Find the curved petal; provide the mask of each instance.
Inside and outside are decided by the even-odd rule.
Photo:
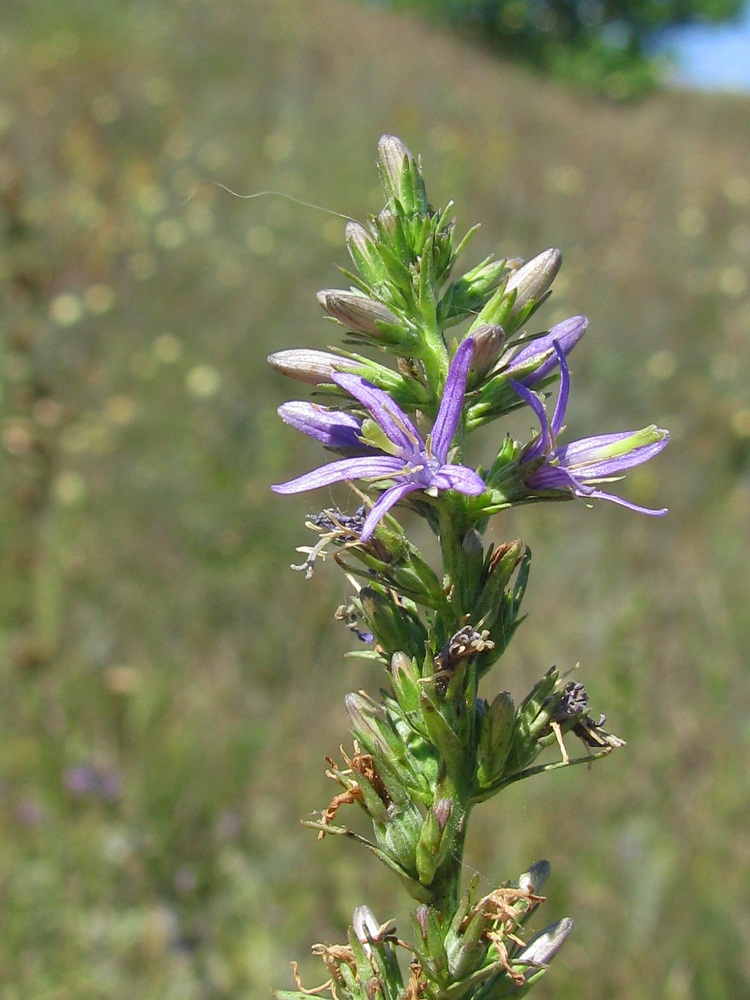
[[[368,541],[372,535],[377,525],[387,512],[400,500],[408,494],[420,488],[417,484],[406,482],[392,487],[384,492],[373,506],[364,522],[360,536],[362,541]]]
[[[560,387],[554,413],[550,426],[550,432],[554,443],[563,425],[568,402],[570,386],[570,379],[569,370],[565,355],[560,346],[559,342],[555,341],[554,346],[560,366]]]
[[[474,341],[470,336],[460,344],[450,364],[440,406],[432,430],[432,453],[444,464],[461,416],[469,368],[474,352]]]
[[[543,464],[530,475],[526,480],[528,486],[535,490],[556,490],[563,491],[568,490],[576,492],[582,488],[582,484],[563,466],[557,465]]]
[[[348,374],[333,374],[332,381],[349,393],[369,410],[375,420],[387,436],[405,455],[424,447],[424,443],[419,433],[409,418],[388,394],[359,376]]]
[[[558,356],[554,348],[554,341],[558,342],[563,354],[567,356],[587,329],[588,321],[586,317],[578,315],[564,320],[552,327],[548,333],[529,342],[516,353],[506,371],[511,374],[521,369],[537,364],[534,370],[521,379],[524,385],[531,387],[546,377],[558,364]]]
[[[668,508],[653,509],[638,505],[612,494],[597,490],[593,490],[589,495],[591,498],[607,500],[616,504],[627,508],[636,512],[652,516],[665,516],[668,512]]]
[[[662,451],[669,441],[669,434],[654,427],[653,433],[662,434],[659,438],[621,450],[617,454],[617,446],[630,440],[636,440],[644,435],[644,431],[621,432],[597,436],[576,441],[557,449],[555,454],[559,457],[560,462],[590,480],[608,478],[649,460]]]
[[[524,461],[530,460],[552,450],[553,442],[550,433],[550,427],[549,422],[544,404],[537,394],[520,383],[511,379],[510,384],[514,390],[532,409],[539,420],[541,428],[541,435],[531,446],[524,456]]]
[[[314,438],[329,448],[338,449],[343,448],[370,451],[360,440],[361,428],[361,421],[351,414],[323,407],[313,403],[301,401],[291,401],[281,405],[277,411],[283,422]]]
[[[475,470],[462,465],[444,465],[433,477],[431,485],[440,490],[454,490],[467,495],[478,496],[485,492],[486,484]]]
[[[343,459],[321,467],[285,483],[271,486],[274,493],[289,494],[307,491],[351,479],[387,478],[403,471],[403,462],[399,459],[388,456],[376,457],[360,457]]]

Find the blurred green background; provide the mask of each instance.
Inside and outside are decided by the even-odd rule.
[[[750,890],[747,557],[750,505],[750,98],[666,92],[629,107],[576,95],[404,18],[341,0],[165,0],[153,3],[2,0],[0,156],[2,318],[0,552],[0,1000],[181,999],[264,997],[272,985],[291,987],[289,960],[299,958],[308,985],[324,978],[307,956],[311,942],[340,940],[353,907],[364,900],[406,932],[407,903],[386,872],[352,845],[316,839],[298,820],[329,801],[323,758],[346,739],[343,693],[380,684],[371,666],[342,656],[354,640],[331,616],[348,591],[333,566],[322,566],[311,583],[289,571],[312,497],[274,498],[268,485],[314,465],[316,448],[277,421],[274,408],[295,391],[265,366],[268,351],[294,346],[324,347],[335,335],[313,299],[316,289],[341,283],[332,263],[346,264],[342,218],[273,197],[244,201],[228,194],[277,190],[359,219],[382,206],[374,168],[376,138],[390,130],[422,154],[432,203],[455,199],[459,229],[483,222],[470,255],[531,255],[551,245],[563,248],[564,266],[538,328],[578,311],[591,317],[590,331],[574,355],[570,437],[655,423],[672,429],[672,444],[658,460],[630,476],[622,491],[638,502],[670,506],[669,518],[654,521],[605,504],[536,506],[494,521],[492,538],[524,537],[535,555],[525,623],[485,693],[506,687],[519,696],[553,662],[565,671],[580,660],[592,703],[629,747],[597,765],[523,783],[476,812],[466,860],[495,885],[543,856],[554,866],[545,917],[574,916],[576,932],[535,997],[562,1000],[720,1000],[750,996]]]

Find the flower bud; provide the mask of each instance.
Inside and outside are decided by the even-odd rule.
[[[380,290],[388,287],[389,275],[388,269],[381,256],[370,232],[358,222],[349,221],[345,229],[345,241],[352,261],[366,282],[375,289]]]
[[[351,724],[353,734],[370,753],[390,754],[391,750],[379,726],[379,712],[375,705],[361,694],[352,692],[345,696],[345,708]]]
[[[538,302],[550,288],[561,266],[562,260],[562,253],[556,249],[548,249],[527,262],[511,275],[505,287],[506,296],[513,291],[517,292],[515,298],[509,319],[516,319],[526,307]]]
[[[477,760],[477,781],[480,788],[490,788],[502,777],[513,739],[514,733],[515,705],[510,692],[504,691],[499,693],[488,707],[482,719]]]
[[[439,914],[433,907],[423,903],[412,912],[412,923],[416,938],[415,951],[424,969],[428,971],[433,979],[444,979],[448,971],[448,962],[443,941],[445,933]]]
[[[389,591],[387,595],[371,587],[362,587],[357,598],[367,621],[381,646],[389,653],[399,650],[414,658],[423,654],[427,633],[423,623],[416,613],[412,613],[405,607],[395,601]]]
[[[454,920],[445,938],[445,949],[451,975],[455,981],[459,981],[474,970],[486,954],[487,944],[484,936],[489,920],[480,907],[474,907],[467,917],[459,924]]]
[[[437,854],[439,847],[442,833],[435,813],[430,809],[425,819],[416,849],[416,866],[419,880],[422,885],[428,886],[432,884],[437,868]]]
[[[393,328],[401,332],[402,326],[397,316],[390,311],[385,305],[357,292],[348,292],[334,289],[317,292],[317,299],[327,312],[345,326],[356,332],[379,338],[383,332],[383,326]]]
[[[401,651],[396,651],[391,658],[390,669],[394,693],[401,709],[405,714],[410,715],[417,712],[419,707],[420,677],[413,660]]]
[[[472,367],[476,374],[476,378],[480,380],[490,371],[502,352],[506,341],[506,337],[503,327],[497,324],[483,323],[469,332],[475,343],[475,347],[472,362]]]
[[[394,805],[389,808],[384,831],[375,830],[381,847],[396,863],[404,871],[412,877],[417,876],[417,866],[416,853],[424,822],[418,808],[411,802],[399,807]]]
[[[446,325],[452,325],[483,308],[489,297],[521,263],[520,259],[502,260],[493,260],[489,257],[449,285],[439,304],[439,320]]]
[[[400,189],[404,168],[404,160],[414,160],[413,155],[404,142],[394,135],[384,134],[378,142],[378,153],[379,165],[384,184],[388,183],[392,191],[397,194]]]
[[[426,886],[432,885],[436,872],[453,846],[454,839],[450,832],[445,832],[453,810],[453,801],[447,797],[439,800],[427,814],[422,829],[416,851],[416,864],[420,883]]]
[[[433,807],[433,810],[438,821],[439,827],[442,833],[452,813],[453,805],[452,799],[448,797],[444,797],[437,801]]]
[[[330,353],[309,349],[291,349],[273,353],[267,357],[268,363],[277,371],[297,381],[312,385],[330,383],[332,374],[340,369],[340,365],[347,365],[347,360]]]
[[[392,207],[400,207],[407,216],[422,215],[428,211],[429,205],[418,162],[406,145],[395,136],[386,134],[378,142],[378,168],[387,203]]]
[[[519,878],[518,882],[519,888],[526,892],[532,893],[536,895],[540,893],[550,876],[551,872],[551,867],[548,861],[541,860],[534,863],[527,872],[523,873]]]
[[[377,943],[381,932],[381,928],[370,908],[365,905],[360,905],[355,908],[352,920],[352,928],[357,938],[364,948],[369,957],[372,951],[370,942]]]
[[[566,917],[551,925],[535,936],[527,946],[513,958],[513,965],[524,965],[532,969],[536,968],[543,972],[545,967],[550,963],[562,946],[573,929],[573,922],[571,918]],[[532,976],[527,975],[527,984]]]

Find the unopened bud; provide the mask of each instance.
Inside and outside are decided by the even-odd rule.
[[[277,371],[297,381],[312,385],[330,383],[332,374],[340,370],[340,366],[347,364],[346,360],[330,353],[309,349],[291,349],[274,353],[268,356],[268,363]]]
[[[376,338],[382,338],[385,331],[389,328],[401,334],[403,328],[399,318],[383,304],[358,293],[335,290],[323,290],[317,293],[318,301],[329,314],[352,331]]]
[[[384,263],[371,234],[366,228],[356,221],[349,221],[345,228],[345,239],[348,250],[353,262],[367,283],[374,288],[380,289],[388,286],[388,269]]]
[[[433,808],[436,817],[441,831],[444,830],[452,812],[453,802],[448,796],[437,801]]]
[[[390,749],[378,725],[378,711],[372,702],[359,693],[351,692],[345,696],[345,708],[351,724],[353,734],[365,747],[370,753],[379,752],[390,754]]]
[[[404,167],[404,160],[409,159],[414,159],[413,155],[404,142],[394,135],[384,134],[378,142],[378,156],[381,170],[390,183],[393,190],[398,192]]]
[[[472,362],[472,367],[476,373],[477,378],[482,379],[495,363],[503,350],[506,340],[505,332],[502,326],[495,324],[483,323],[471,331],[471,336],[475,343],[475,347]]]
[[[523,964],[529,966],[543,967],[549,964],[558,952],[573,929],[573,922],[571,918],[566,917],[548,927],[537,935],[532,940],[513,960],[513,964]]]
[[[352,922],[352,928],[358,940],[364,947],[367,954],[371,954],[371,949],[370,942],[377,943],[380,932],[380,926],[371,910],[365,905],[359,905],[354,911]]]
[[[378,142],[378,165],[383,189],[388,203],[397,202],[408,215],[427,212],[428,207],[426,193],[418,162],[409,149],[398,137],[386,134]]]
[[[548,249],[530,260],[511,275],[505,287],[505,296],[513,290],[517,293],[509,315],[506,321],[506,325],[520,316],[526,308],[538,302],[550,288],[560,268],[562,261],[562,253],[556,249]]]
[[[551,867],[548,861],[541,860],[536,862],[524,873],[519,878],[519,888],[527,893],[539,894],[541,890],[549,878],[551,873]]]
[[[413,917],[419,926],[423,936],[426,937],[428,932],[428,923],[430,908],[425,904],[420,904],[413,912]]]
[[[520,259],[502,260],[494,260],[489,257],[450,284],[440,302],[439,317],[443,323],[451,325],[482,309],[492,294],[522,262]],[[468,331],[473,335],[473,330]]]

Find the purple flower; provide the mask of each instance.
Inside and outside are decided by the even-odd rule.
[[[323,407],[313,403],[302,401],[293,401],[283,404],[278,409],[278,414],[285,423],[317,439],[327,448],[337,451],[361,454],[366,453],[374,453],[373,449],[365,447],[361,440],[363,421],[351,414]]]
[[[519,381],[523,385],[530,388],[550,374],[557,365],[559,358],[557,344],[563,356],[567,356],[588,328],[588,319],[583,316],[573,316],[557,324],[546,334],[525,343],[512,358],[506,370],[509,375],[520,373]],[[526,374],[520,374],[530,367],[534,369]]]
[[[467,467],[448,463],[448,453],[461,416],[468,372],[474,348],[473,340],[466,338],[459,347],[449,369],[442,399],[431,433],[425,441],[411,420],[388,394],[359,376],[334,372],[332,381],[350,394],[369,411],[370,418],[377,426],[377,447],[371,447],[373,432],[367,437],[358,418],[342,412],[326,410],[307,404],[285,404],[301,408],[293,412],[286,410],[281,418],[329,447],[358,447],[360,455],[339,460],[285,483],[271,487],[278,493],[297,493],[352,479],[395,480],[382,494],[371,509],[362,527],[361,540],[367,541],[386,512],[411,492],[453,490],[476,497],[484,492],[485,484],[476,471]]]
[[[521,458],[521,466],[533,463],[531,470],[525,479],[526,485],[536,491],[557,491],[568,492],[585,499],[606,499],[641,513],[657,516],[666,514],[666,508],[655,510],[639,506],[614,495],[595,488],[594,484],[618,479],[624,471],[649,460],[665,447],[669,439],[668,432],[652,426],[636,431],[613,433],[582,439],[557,448],[556,439],[563,426],[569,395],[570,377],[565,355],[558,342],[554,343],[561,370],[560,390],[552,420],[548,418],[544,404],[538,395],[521,383],[511,380],[514,389],[532,408],[540,421],[541,433],[526,449]]]

